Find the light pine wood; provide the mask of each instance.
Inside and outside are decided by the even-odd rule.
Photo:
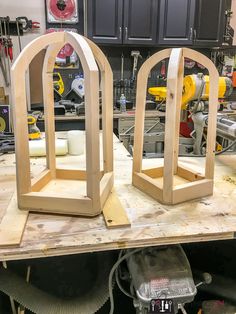
[[[119,141],[114,136],[114,160],[115,190],[132,226],[121,228],[107,228],[102,214],[93,218],[64,215],[50,215],[30,213],[27,222],[23,238],[20,246],[8,246],[0,248],[0,260],[7,260],[28,259],[108,250],[123,249],[183,243],[234,239],[236,222],[236,196],[235,192],[236,172],[235,155],[220,155],[216,157],[214,196],[209,196],[175,205],[162,205],[130,184],[130,179],[132,172],[132,158],[127,155],[127,151]],[[0,156],[0,222],[3,216],[15,187],[15,155],[9,155]],[[204,167],[204,158],[180,157],[181,167],[185,168],[190,167],[196,174]],[[77,162],[77,156],[67,156],[59,157],[58,166],[69,165],[72,170]],[[36,175],[39,171],[45,167],[45,158],[33,158],[32,175]],[[163,163],[163,158],[156,158],[143,160],[144,167],[152,168]]]
[[[46,169],[43,171],[36,177],[31,180],[31,191],[34,192],[40,191],[45,185],[49,183],[52,178],[52,175],[50,170],[48,169]]]
[[[152,178],[164,177],[163,176],[163,167],[158,167],[160,168],[154,168],[142,170],[142,174],[143,173],[147,175]]]
[[[15,135],[17,139],[16,149],[18,202],[19,208],[46,212],[94,216],[101,213],[103,205],[108,197],[113,185],[113,149],[112,136],[113,80],[111,68],[105,56],[97,46],[82,36],[72,32],[56,32],[39,37],[28,45],[21,53],[12,67],[12,76],[14,84],[13,94],[14,98]],[[71,170],[56,169],[55,150],[54,98],[53,93],[53,70],[57,53],[66,42],[72,45],[79,57],[84,72],[85,84],[86,151],[86,170],[77,170],[73,174]],[[28,135],[25,89],[23,78],[30,62],[36,54],[47,47],[42,71],[45,112],[45,127],[46,149],[47,169],[31,182],[28,145]],[[70,183],[73,191],[74,179],[85,181],[86,191],[85,195],[76,194],[71,196],[70,188],[68,196],[57,191],[56,184],[54,193],[46,193],[43,188],[53,180],[68,180],[68,188]],[[97,63],[101,72],[103,107],[102,123],[103,127],[103,158],[104,170],[100,171],[99,114],[99,75]]]
[[[169,57],[172,49],[166,49],[156,53],[145,61],[141,67],[138,73],[137,78],[136,101],[135,121],[134,138],[134,143],[133,166],[133,172],[141,172],[142,167],[143,145],[144,124],[146,99],[147,87],[148,76],[153,67],[162,60]]]
[[[199,180],[204,179],[204,176],[201,174],[197,172],[192,172],[194,171],[186,168],[187,167],[182,167],[178,165],[177,170],[177,175],[178,175],[189,181],[195,181]]]
[[[54,113],[54,99],[53,76],[53,71],[55,64],[55,59],[57,54],[61,47],[61,43],[56,43],[56,44],[48,46],[45,56],[44,60],[42,76],[43,88],[44,109],[45,125],[45,133],[46,147],[47,167],[51,172],[51,176],[56,179],[56,165],[55,142],[55,125],[54,118],[55,120]]]
[[[217,104],[218,104],[218,94],[219,74],[213,62],[208,58],[204,55],[196,51],[187,48],[183,48],[183,57],[188,58],[195,60],[202,65],[208,69],[209,73],[209,110],[208,115],[207,138],[206,156],[205,173],[205,178],[213,180],[214,178],[214,164],[215,152],[216,130]]]
[[[163,184],[163,201],[167,203],[172,203],[172,196],[174,175],[177,169],[178,152],[179,140],[179,132],[180,114],[182,94],[183,82],[183,63],[182,48],[177,48],[172,50],[170,56],[167,77],[167,90],[166,107],[165,130],[165,137],[164,160],[163,177],[164,175]]]
[[[110,65],[107,59],[101,49],[95,44],[90,40],[87,37],[86,40],[91,48],[99,67],[101,74],[101,79],[102,101],[102,121],[104,122],[102,126],[103,132],[103,144],[104,166],[104,172],[113,172],[113,73]]]
[[[107,228],[127,227],[130,227],[131,225],[128,217],[116,193],[115,189],[113,189],[105,203],[103,210],[103,214]]]
[[[175,48],[158,52],[145,62],[143,64],[138,74],[137,84],[136,107],[133,160],[133,170],[132,181],[133,185],[157,200],[166,204],[173,204],[212,194],[213,190],[214,166],[216,131],[217,106],[218,100],[218,81],[219,75],[217,70],[211,60],[199,52],[186,48]],[[207,133],[207,147],[205,169],[205,176],[201,175],[178,165],[179,137],[179,130],[183,84],[184,58],[188,58],[198,62],[208,69],[210,78],[209,107]],[[144,118],[146,94],[148,73],[152,67],[163,59],[169,57],[169,62],[167,78],[167,92],[166,109],[165,132],[164,165],[163,167],[142,170],[143,137],[144,125]],[[181,184],[181,180],[187,180],[187,183]],[[157,179],[162,177],[163,171],[163,180],[157,180]]]
[[[8,246],[19,245],[21,241],[27,220],[28,216],[28,211],[22,211],[18,209],[17,202],[17,196],[18,195],[14,194],[7,208],[3,218],[2,219],[0,225],[0,246]]]

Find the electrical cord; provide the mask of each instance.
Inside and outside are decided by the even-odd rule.
[[[116,281],[117,284],[122,293],[128,297],[134,299],[134,296],[133,296],[124,289],[121,284],[118,273],[118,268],[117,268],[115,273]]]
[[[138,249],[133,250],[127,253],[121,257],[118,257],[118,259],[116,263],[113,266],[110,272],[109,276],[108,285],[110,301],[110,309],[109,314],[113,314],[114,312],[114,305],[113,288],[113,276],[117,268],[121,263],[122,262],[129,257],[134,254],[143,250],[142,248],[138,248]]]
[[[181,304],[179,304],[179,307],[183,314],[187,314],[187,313],[183,305]]]
[[[116,282],[118,286],[122,293],[126,295],[128,297],[133,299],[134,297],[124,289],[120,281],[119,276],[119,272],[118,274],[119,268],[120,265],[119,265],[116,270],[115,273]],[[118,257],[118,261],[122,256],[123,252],[123,250],[121,250]]]
[[[233,146],[236,144],[236,140],[234,140],[231,144],[222,150],[220,151],[215,153],[215,155],[219,155],[227,151]]]

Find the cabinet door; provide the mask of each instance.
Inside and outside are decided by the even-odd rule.
[[[123,43],[128,44],[138,44],[153,45],[156,43],[157,35],[157,27],[158,5],[158,0],[124,0],[124,22]]]
[[[220,46],[222,42],[223,38],[224,24],[225,24],[224,19],[224,11],[225,1],[221,0],[198,0],[196,7],[196,16],[195,37],[195,41],[194,39],[196,45],[207,46]]]
[[[174,45],[192,45],[194,26],[195,1],[196,0],[160,0],[160,8],[159,31],[159,44],[164,44],[169,46]]]
[[[87,0],[88,21],[88,25],[87,23],[88,28],[87,33],[88,31],[88,38],[92,39],[95,43],[122,43],[122,26],[123,4],[122,0]]]

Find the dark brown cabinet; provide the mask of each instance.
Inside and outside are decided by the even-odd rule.
[[[104,44],[116,44],[135,45],[156,46],[163,45],[171,47],[176,46],[220,47],[223,41],[225,24],[225,13],[226,9],[230,8],[231,0],[87,0],[87,31],[88,37],[97,43]]]
[[[192,43],[194,32],[195,2],[195,0],[160,0],[160,7],[159,30],[159,44],[164,44],[169,46],[176,45],[191,45]]]
[[[123,0],[87,0],[88,22],[88,37],[97,43],[115,43],[122,44],[123,10]]]
[[[196,19],[194,33],[194,44],[202,46],[220,46],[223,40],[224,26],[225,22],[224,21],[226,7],[225,9],[225,0],[198,0],[196,7]]]
[[[158,0],[124,0],[124,8],[123,39],[123,44],[142,44],[151,45],[149,44],[155,45],[157,37],[157,28],[158,6]]]
[[[157,36],[158,0],[87,0],[88,18],[88,37],[97,43],[136,44],[155,45]]]

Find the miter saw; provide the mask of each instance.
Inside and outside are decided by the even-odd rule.
[[[207,273],[202,273],[198,275],[198,284],[194,283],[192,272],[187,258],[184,251],[180,245],[175,245],[171,246],[153,247],[135,249],[131,249],[127,251],[121,251],[118,260],[113,267],[110,273],[109,280],[109,287],[111,308],[109,314],[114,314],[114,303],[112,289],[112,279],[115,274],[116,282],[119,288],[126,296],[131,298],[137,314],[176,314],[181,312],[186,314],[185,305],[193,301],[197,292],[197,288],[204,284],[210,284],[212,280],[211,275]]]
[[[185,117],[185,122],[183,119],[181,127],[185,123],[189,122],[189,119],[191,119],[193,123],[193,130],[189,130],[189,134],[185,137],[192,137],[194,141],[193,148],[193,155],[205,155],[205,142],[204,138],[206,134],[204,132],[207,125],[208,119],[208,110],[209,88],[209,76],[199,73],[185,76],[183,81],[182,102],[181,106],[182,110],[186,112]],[[233,90],[232,83],[231,79],[227,77],[219,77],[219,82],[218,97],[219,101],[215,105],[219,108],[217,109],[221,111],[225,98],[229,97]],[[155,101],[162,104],[165,103],[167,94],[167,87],[152,87],[148,89],[149,94],[155,97]],[[229,125],[224,121],[225,127]],[[221,120],[221,124],[223,123]],[[235,137],[236,139],[236,132]],[[218,122],[217,127],[218,128]]]

